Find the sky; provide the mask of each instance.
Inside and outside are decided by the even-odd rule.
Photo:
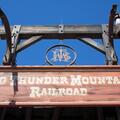
[[[81,25],[88,24],[96,24],[94,25],[103,24],[108,24],[108,20],[110,11],[112,4],[117,4],[118,6],[118,11],[120,11],[120,0],[0,0],[0,6],[4,11],[8,17],[11,26],[12,25],[22,25],[26,26],[41,25],[54,25],[63,24],[68,25],[70,24],[77,25],[83,24]],[[16,60],[17,65],[47,65],[45,58],[45,54],[48,48],[49,48],[55,45],[60,44],[61,40],[41,40],[35,44],[19,53],[17,56],[17,62]],[[77,54],[77,58],[75,64],[76,65],[104,65],[105,63],[105,56],[92,48],[83,43],[78,40],[64,40],[61,44],[67,45],[71,47],[75,50]],[[2,57],[4,56],[6,49],[5,51],[6,46],[5,41],[0,41],[0,62],[2,65]],[[120,49],[120,44],[119,40],[116,40],[115,45],[116,50],[118,58],[120,58],[120,54],[119,47]]]

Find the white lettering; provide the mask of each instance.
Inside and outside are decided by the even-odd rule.
[[[80,75],[74,76],[76,75],[71,75],[71,84],[72,86],[77,85],[82,85],[81,82],[81,76]]]
[[[31,89],[30,97],[34,97],[47,96],[74,96],[78,95],[79,96],[83,95],[87,95],[87,89],[85,88],[57,88],[59,89],[55,88],[46,88],[34,87],[29,88]]]
[[[120,79],[119,81],[118,77],[114,77],[113,80],[114,78],[113,83],[114,84],[120,84]]]
[[[89,78],[87,77],[82,77],[82,84],[88,85],[89,83]]]
[[[31,89],[30,97],[39,97],[40,96],[39,93],[40,88],[38,87],[33,87],[29,88]]]
[[[4,85],[6,82],[6,77],[0,77],[0,85]]]

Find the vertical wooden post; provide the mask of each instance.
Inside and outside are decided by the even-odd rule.
[[[32,108],[26,108],[25,120],[31,120],[32,112]]]
[[[98,116],[98,120],[104,120],[103,108],[102,107],[98,107],[97,110]]]
[[[61,111],[61,108],[55,108],[53,115],[51,120],[59,120],[60,115]]]
[[[0,118],[0,120],[4,120],[5,118],[5,116],[7,108],[3,108]]]

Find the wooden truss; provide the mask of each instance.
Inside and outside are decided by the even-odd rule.
[[[106,64],[109,65],[116,65],[118,60],[117,57],[116,52],[114,48],[114,39],[119,39],[120,37],[120,25],[116,25],[115,22],[115,18],[118,13],[117,12],[117,6],[115,5],[114,4],[111,10],[109,20],[109,24],[97,25],[66,25],[46,26],[19,26],[21,25],[9,26],[9,24],[7,18],[4,13],[0,9],[0,18],[2,19],[4,26],[5,27],[0,27],[0,35],[1,39],[7,39],[7,51],[3,59],[3,64],[6,65],[12,65],[12,66],[16,64],[16,55],[23,50],[34,44],[42,39],[77,39],[92,47],[98,51],[102,53],[106,56]],[[102,38],[102,43],[96,42],[95,39],[99,39],[100,41]],[[24,42],[20,42],[22,38],[23,40],[24,38]]]

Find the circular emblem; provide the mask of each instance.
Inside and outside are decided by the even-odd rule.
[[[77,56],[77,55],[73,48],[70,47],[66,45],[56,45],[54,46],[49,48],[46,53],[46,61],[51,65],[71,65],[75,63]]]

